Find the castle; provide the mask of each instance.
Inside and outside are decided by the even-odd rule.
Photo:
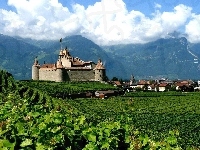
[[[59,57],[56,63],[52,64],[47,64],[45,63],[42,65],[39,64],[37,59],[35,59],[35,61],[32,67],[32,80],[44,80],[60,82],[67,81],[103,81],[106,75],[105,68],[102,63],[100,59],[99,60],[96,65],[93,61],[88,61],[86,62],[77,57],[72,57],[69,52],[67,48],[63,49],[61,49],[59,53]]]

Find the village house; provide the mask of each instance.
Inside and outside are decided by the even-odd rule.
[[[194,91],[194,82],[191,80],[177,80],[179,81],[175,81],[174,85],[176,86],[176,90],[185,92],[190,91]]]
[[[113,85],[116,87],[122,87],[122,83],[121,85],[120,81],[113,81]]]
[[[148,91],[157,91],[156,84],[150,84],[152,85],[148,85]]]
[[[141,88],[141,89],[145,87],[149,87],[147,86],[151,83],[149,81],[143,80],[139,80],[137,84],[137,88]]]
[[[171,86],[167,83],[162,83],[158,85],[158,91],[161,92],[165,91],[169,91],[169,90]]]

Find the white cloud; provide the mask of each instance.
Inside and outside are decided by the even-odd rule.
[[[162,6],[160,4],[156,3],[154,3],[155,6],[153,7],[158,8],[160,9]]]
[[[190,20],[188,24],[186,26],[186,33],[188,36],[188,40],[191,42],[196,43],[200,42],[200,15],[194,15],[193,13],[193,17],[192,20]]]
[[[176,29],[181,26],[184,25],[187,20],[191,15],[191,8],[189,7],[187,7],[181,4],[182,5],[179,5],[174,8],[174,12],[164,12],[161,16],[162,21],[163,21],[162,23],[164,27],[171,32],[170,29],[170,28],[167,29],[167,27],[171,27],[171,28]]]
[[[88,38],[101,45],[108,45],[124,43],[143,43],[152,41],[162,37],[167,37],[167,34],[185,27],[185,32],[189,35],[188,37],[191,42],[199,42],[199,16],[191,13],[192,9],[191,8],[181,4],[176,6],[172,12],[160,12],[159,10],[155,10],[155,12],[151,18],[146,16],[141,12],[133,10],[132,11],[128,11],[125,4],[122,0],[103,0],[87,7],[77,4],[73,4],[73,12],[70,12],[68,8],[64,7],[56,0],[15,0],[8,0],[8,4],[16,8],[16,12],[13,12],[5,10],[0,10],[0,30],[1,34],[14,35],[36,39],[59,39],[66,36],[76,34],[80,34]],[[155,3],[155,8],[161,8],[161,5]],[[185,22],[189,22],[187,26]]]

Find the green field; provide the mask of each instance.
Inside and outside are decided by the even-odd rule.
[[[106,99],[90,98],[64,99],[56,97],[56,93],[62,94],[66,94],[91,90],[95,90],[116,89],[110,85],[97,82],[72,82],[60,83],[50,82],[14,81],[11,75],[1,70],[0,75],[0,149],[36,149],[40,150],[51,149],[93,150],[106,149],[124,150],[143,149],[184,149],[196,149],[200,148],[200,93],[162,92],[137,92],[127,93],[123,96],[113,97]]]
[[[106,119],[109,120],[116,120],[121,119],[121,115],[126,116],[123,118],[125,123],[132,124],[143,133],[148,134],[151,138],[156,139],[162,139],[168,134],[169,130],[179,130],[180,139],[178,140],[182,147],[191,146],[200,146],[200,93],[190,93],[168,92],[151,92],[153,93],[145,92],[140,92],[138,93],[129,93],[122,97],[113,97],[105,100],[103,99],[87,99],[67,100],[68,103],[78,109],[92,121],[99,122]],[[126,121],[126,117],[130,117],[129,118],[129,122]]]
[[[83,82],[76,81],[72,82],[65,82],[59,83],[51,81],[18,81],[18,85],[21,86],[29,86],[27,87],[35,88],[41,91],[45,92],[49,95],[54,96],[52,97],[57,97],[57,95],[61,94],[71,94],[76,93],[89,91],[94,90],[116,90],[117,88],[110,84],[104,83],[87,81]]]

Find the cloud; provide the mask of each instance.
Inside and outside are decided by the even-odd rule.
[[[200,15],[197,15],[193,14],[193,17],[186,26],[186,34],[189,36],[187,37],[189,41],[193,43],[197,43],[200,42]]]
[[[162,6],[160,4],[156,3],[154,3],[155,6],[153,7],[158,8],[160,9]]]
[[[199,16],[192,14],[192,8],[186,6],[182,4],[176,6],[172,12],[160,12],[160,10],[155,10],[151,17],[147,17],[141,12],[133,10],[132,11],[128,11],[125,3],[121,0],[103,0],[87,7],[87,8],[79,4],[73,4],[71,13],[68,8],[64,6],[56,0],[8,0],[8,5],[16,8],[16,12],[0,9],[0,32],[11,36],[16,35],[27,38],[40,39],[59,39],[66,36],[77,34],[83,35],[98,44],[103,45],[123,44],[130,43],[146,43],[160,38],[164,38],[168,36],[168,34],[177,30],[185,28],[185,32],[191,42],[199,42]],[[155,8],[161,8],[161,5],[155,3]]]

